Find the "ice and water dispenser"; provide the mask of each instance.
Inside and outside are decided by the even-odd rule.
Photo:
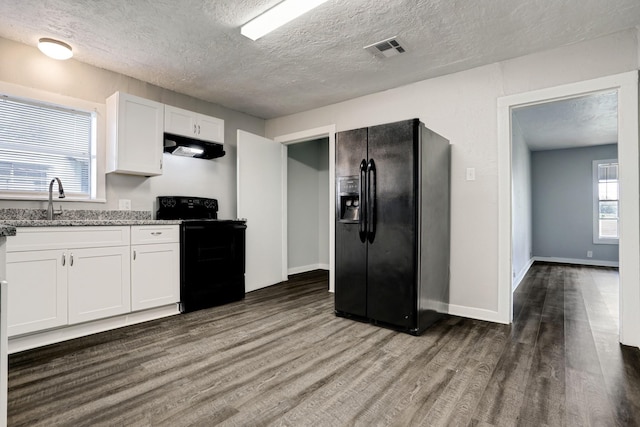
[[[338,177],[338,221],[347,223],[354,222],[358,222],[360,218],[360,187],[359,176],[346,176]]]

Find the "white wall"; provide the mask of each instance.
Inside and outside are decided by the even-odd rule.
[[[122,91],[160,102],[217,117],[225,120],[225,157],[212,160],[206,160],[164,155],[164,172],[161,176],[149,178],[115,174],[109,174],[106,178],[106,203],[61,202],[64,209],[118,209],[118,198],[131,199],[133,210],[155,210],[154,202],[157,195],[186,195],[218,198],[221,218],[236,218],[236,130],[240,129],[260,135],[264,135],[264,120],[168,90],[116,73],[71,60],[57,62],[42,55],[37,48],[0,38],[0,83],[38,90],[104,105],[106,98],[116,91]],[[25,208],[45,208],[46,202],[22,202],[10,200],[0,200],[0,208],[14,207]],[[104,137],[104,129],[98,129],[99,133]]]
[[[413,84],[290,116],[273,119],[266,122],[266,136],[273,137],[331,124],[339,131],[415,117],[419,117],[429,128],[450,139],[452,146],[451,208],[452,212],[450,313],[490,320],[498,320],[498,186],[497,101],[499,97],[639,69],[637,31],[630,30],[593,41],[572,45]],[[465,170],[468,166],[476,168],[476,181],[465,181]]]
[[[532,262],[532,197],[531,153],[515,120],[512,124],[512,271],[513,281],[512,286],[517,286],[525,275]]]

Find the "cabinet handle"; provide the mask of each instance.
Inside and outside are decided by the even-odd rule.
[[[198,125],[194,124],[194,134],[197,134],[197,126]]]
[[[74,260],[73,255],[71,252],[70,259],[70,266],[73,266],[73,258]]]
[[[63,252],[62,257],[62,266],[65,266],[66,262],[66,256]]]
[[[133,253],[133,258],[134,262],[136,260],[136,256],[137,256],[136,250],[134,250]]]
[[[151,235],[156,236],[158,236],[162,234],[162,232],[151,232]]]
[[[196,126],[198,127],[198,136],[200,133],[200,125]]]

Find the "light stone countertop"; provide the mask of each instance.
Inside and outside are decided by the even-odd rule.
[[[53,220],[46,220],[46,209],[24,209],[6,208],[0,210],[0,234],[4,232],[6,236],[15,235],[15,227],[50,227],[73,226],[119,226],[142,225],[175,225],[180,224],[181,220],[153,220],[151,211],[96,210],[65,210]]]
[[[24,227],[50,227],[73,226],[120,226],[143,225],[177,225],[181,223],[181,220],[163,220],[141,219],[120,219],[116,220],[102,219],[94,219],[84,220],[78,219],[34,220],[8,220],[0,219],[0,227],[3,226],[7,228]],[[14,233],[8,235],[15,235],[15,230]]]

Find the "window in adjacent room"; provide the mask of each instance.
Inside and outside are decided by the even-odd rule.
[[[611,160],[597,160],[593,162],[594,200],[594,222],[593,239],[594,243],[607,244],[617,244],[619,237],[619,187],[618,162],[616,158]]]
[[[61,179],[67,196],[76,199],[96,199],[96,113],[32,100],[0,95],[0,197],[11,198],[41,199],[47,196],[49,183],[55,176]]]

